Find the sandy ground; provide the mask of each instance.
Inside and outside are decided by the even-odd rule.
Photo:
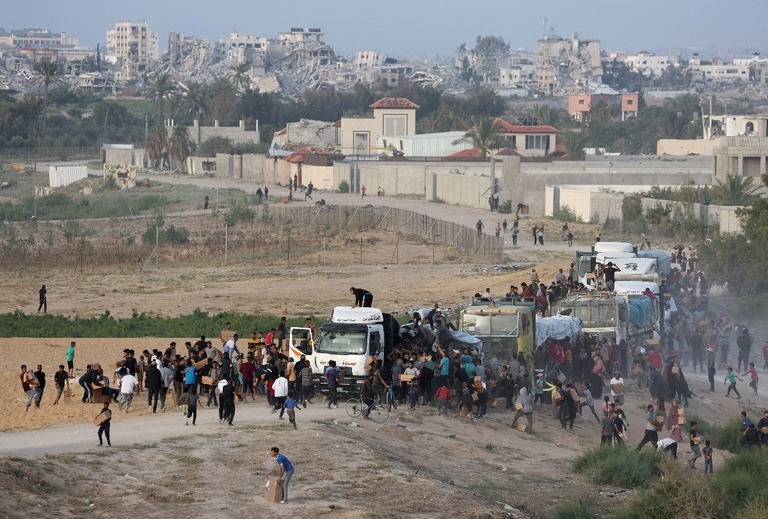
[[[342,407],[330,411],[318,403],[299,413],[299,431],[292,431],[259,401],[238,405],[235,428],[220,425],[213,410],[201,409],[197,427],[186,426],[177,410],[151,415],[139,395],[129,415],[117,413],[112,426],[114,448],[96,448],[96,428],[91,424],[99,406],[80,403],[79,385],[72,401],[53,406],[52,380],[40,408],[26,412],[17,372],[20,364],[42,365],[50,377],[64,358],[70,339],[4,338],[0,347],[0,482],[6,490],[0,502],[4,517],[27,517],[30,510],[56,510],[59,517],[112,517],[140,511],[148,517],[174,515],[196,517],[224,512],[246,515],[309,517],[552,517],[557,506],[569,500],[584,499],[607,511],[632,493],[596,487],[581,476],[569,473],[568,462],[585,448],[600,443],[595,422],[578,418],[574,433],[564,432],[546,409],[535,413],[534,436],[510,429],[512,413],[497,409],[474,425],[456,417],[436,417],[431,409],[397,410],[383,426],[360,420],[357,428]],[[109,309],[116,316],[128,316],[132,308],[164,315],[186,314],[195,309],[293,315],[327,315],[335,304],[349,304],[347,287],[353,282],[376,293],[376,306],[397,311],[439,303],[447,308],[466,302],[471,294],[489,286],[495,294],[528,279],[528,272],[493,272],[488,265],[437,263],[414,257],[410,263],[366,265],[335,264],[287,271],[276,264],[253,269],[181,268],[121,274],[49,272],[51,312],[96,316]],[[766,399],[746,397],[740,402],[703,391],[708,386],[702,374],[686,374],[696,396],[688,412],[720,424],[745,409],[757,417]],[[169,338],[109,339],[76,339],[78,374],[90,361],[112,366],[126,346],[138,351],[167,346]],[[263,507],[264,481],[275,465],[268,454],[270,445],[277,445],[298,465],[290,504]],[[544,279],[551,279],[559,266],[566,269],[575,250],[555,241],[541,249],[521,239],[521,247],[506,249],[513,262],[536,266]],[[0,312],[36,311],[36,280],[21,274],[0,279]],[[488,212],[411,200],[370,198],[358,203],[387,203],[470,224]],[[649,394],[632,389],[627,396],[631,444],[642,438],[642,413]],[[328,203],[354,203],[358,196],[326,193]],[[220,179],[193,179],[210,187],[232,184]],[[269,297],[259,297],[267,285]]]

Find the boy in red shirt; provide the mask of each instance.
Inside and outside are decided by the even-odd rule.
[[[450,397],[450,392],[447,385],[443,385],[436,391],[435,396],[438,401],[438,406],[437,413],[439,416],[441,407],[447,416],[448,408],[448,404]]]
[[[759,378],[757,370],[756,370],[754,362],[749,362],[749,369],[742,376],[750,375],[750,381],[749,385],[753,390],[753,394],[756,395],[758,394],[757,389]]]

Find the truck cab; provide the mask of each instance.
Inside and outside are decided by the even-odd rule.
[[[336,307],[332,314],[331,321],[324,323],[319,327],[317,337],[313,337],[310,328],[291,328],[289,345],[291,354],[295,359],[304,354],[311,366],[316,387],[322,390],[328,389],[325,374],[332,360],[336,362],[336,367],[343,372],[344,376],[338,392],[359,392],[368,374],[368,367],[376,358],[385,361],[387,353],[391,353],[393,345],[392,316],[376,308]]]
[[[482,351],[485,358],[496,356],[500,359],[509,359],[520,352],[524,353],[527,359],[532,359],[534,347],[535,327],[535,310],[533,304],[522,302],[515,298],[508,298],[491,301],[475,299],[472,304],[461,311],[459,325],[459,329],[481,340],[483,344]]]

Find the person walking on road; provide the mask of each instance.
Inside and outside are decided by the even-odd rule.
[[[99,416],[104,415],[105,420],[99,425],[99,428],[97,433],[99,441],[98,446],[103,446],[103,437],[106,437],[108,447],[111,447],[110,432],[112,413],[109,408],[110,402],[104,402],[102,410]]]
[[[305,192],[305,202],[308,199],[312,200],[312,196],[311,196],[314,189],[314,184],[310,181]]]
[[[39,291],[39,306],[37,312],[40,313],[41,308],[47,315],[47,292],[46,285],[42,285],[41,289]]]
[[[482,234],[483,229],[484,225],[481,219],[479,219],[476,224],[475,226],[477,231],[477,235],[479,238]]]

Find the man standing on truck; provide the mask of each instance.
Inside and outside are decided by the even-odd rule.
[[[615,273],[622,271],[619,267],[615,265],[611,262],[608,262],[603,270],[604,279],[605,285],[606,290],[610,292],[614,292],[615,280]]]
[[[355,301],[353,307],[372,307],[373,294],[369,291],[365,289],[352,287],[351,286],[350,291],[355,297]]]

